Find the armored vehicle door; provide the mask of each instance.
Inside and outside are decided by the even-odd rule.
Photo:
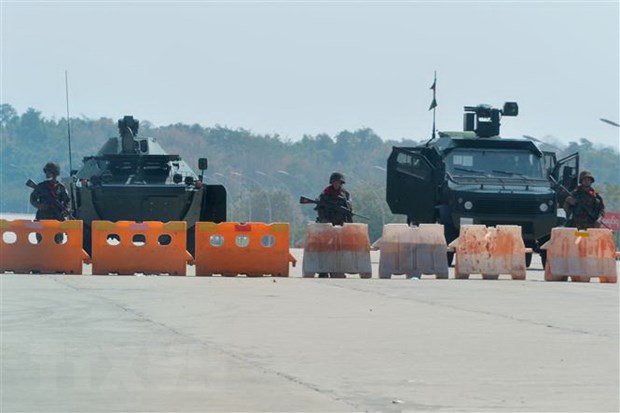
[[[577,152],[557,161],[550,175],[555,181],[559,183],[570,192],[576,189],[578,184],[579,164],[579,155]],[[563,191],[558,191],[558,199],[559,205],[563,205],[564,201],[568,195]]]
[[[545,173],[545,177],[549,177],[553,171],[557,162],[555,153],[553,152],[543,151],[543,160],[542,158]]]
[[[438,152],[434,147],[412,148],[394,147],[388,161],[386,195],[386,200],[393,213],[407,215],[408,222],[421,223],[435,223],[435,207],[438,203],[441,185],[445,175],[445,167]]]

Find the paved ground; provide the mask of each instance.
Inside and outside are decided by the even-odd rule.
[[[619,292],[617,284],[543,283],[539,260],[535,260],[527,281],[435,280],[430,278],[422,280],[301,279],[299,264],[290,278],[220,278],[129,276],[0,275],[2,354],[1,411],[53,412],[166,411],[569,411],[619,411]]]

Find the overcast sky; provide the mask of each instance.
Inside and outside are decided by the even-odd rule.
[[[619,93],[620,13],[618,0],[606,2],[248,2],[2,2],[2,69],[1,102],[11,104],[20,114],[30,107],[40,110],[46,118],[66,117],[65,73],[68,69],[71,116],[118,118],[128,113],[159,126],[177,122],[247,128],[257,133],[275,133],[292,140],[324,132],[333,135],[345,129],[372,128],[384,139],[424,139],[430,136],[433,115],[429,110],[433,72],[437,70],[437,126],[439,130],[461,130],[463,106],[484,103],[500,106],[506,101],[518,101],[521,110],[518,118],[503,118],[503,136],[531,135],[540,138],[551,135],[565,142],[586,138],[618,149],[620,129],[599,121],[601,117],[620,122]]]

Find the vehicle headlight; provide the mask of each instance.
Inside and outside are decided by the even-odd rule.
[[[466,201],[463,205],[466,210],[471,210],[473,207],[473,203],[470,201]]]
[[[547,203],[541,203],[539,206],[540,211],[543,212],[547,212],[549,209],[549,205],[548,207]]]

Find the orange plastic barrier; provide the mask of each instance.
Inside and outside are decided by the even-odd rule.
[[[512,225],[499,225],[495,227],[487,227],[483,225],[463,225],[460,229],[460,236],[449,245],[455,247],[456,256],[455,267],[455,279],[468,279],[470,274],[482,274],[483,279],[498,279],[500,274],[510,274],[513,280],[525,280],[526,274],[525,255],[526,251],[522,236],[521,227]]]
[[[386,224],[383,228],[382,238],[378,244],[380,249],[379,278],[391,278],[391,274],[406,274],[407,278],[415,277],[420,278],[422,274],[435,274],[437,279],[447,279],[449,272],[447,258],[447,245],[442,224],[422,224],[418,226],[410,226],[406,224]]]
[[[197,276],[210,276],[214,274],[220,274],[226,276],[235,276],[239,274],[245,274],[249,276],[261,276],[267,274],[280,277],[289,277],[289,262],[296,265],[296,260],[289,252],[289,223],[276,223],[268,224],[256,222],[246,223],[226,222],[217,224],[210,222],[197,222],[196,227],[196,243],[195,260]]]
[[[344,277],[346,273],[359,273],[361,278],[371,278],[370,247],[367,224],[347,223],[342,226],[334,226],[328,223],[308,223],[303,258],[303,277],[313,277],[317,273],[331,273],[332,277]]]
[[[92,221],[92,273],[100,275],[115,273],[122,275],[139,273],[150,274],[186,275],[186,264],[192,261],[192,257],[186,249],[186,222],[176,221],[165,223],[153,221],[138,223],[131,221]]]
[[[570,275],[572,281],[583,282],[589,282],[591,277],[599,277],[600,283],[617,283],[616,253],[611,230],[602,228],[598,229],[590,229],[586,231],[579,231],[574,228],[553,228],[550,240],[541,247],[547,250],[547,259],[545,267],[545,281],[566,281]]]
[[[0,271],[4,272],[27,273],[31,272],[81,274],[83,261],[88,260],[90,256],[82,249],[82,221],[66,221],[44,220],[35,222],[28,220],[18,220],[12,221],[0,220],[0,227],[2,238],[0,250]]]

